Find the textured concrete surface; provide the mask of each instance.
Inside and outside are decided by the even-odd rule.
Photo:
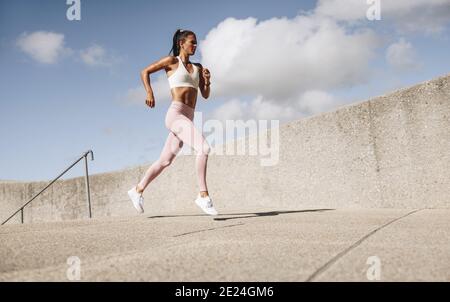
[[[80,281],[304,281],[370,281],[367,276],[374,266],[368,259],[378,258],[379,281],[450,281],[450,209],[350,209],[298,208],[281,210],[276,208],[259,209],[255,211],[237,211],[225,212],[214,219],[196,212],[162,215],[154,215],[148,207],[146,215],[102,218],[90,220],[0,226],[0,281],[68,281],[67,272],[73,272],[73,267],[67,263],[68,257],[75,256],[80,259]]]
[[[229,210],[278,206],[284,208],[312,207],[345,208],[450,208],[450,74],[420,84],[362,102],[344,106],[339,109],[285,124],[268,132],[269,140],[279,141],[279,162],[272,166],[262,166],[260,161],[269,158],[258,149],[259,155],[250,155],[248,144],[256,139],[258,144],[266,133],[262,133],[221,146],[216,147],[208,162],[208,185],[211,196],[222,209]],[[197,195],[197,181],[194,166],[195,159],[193,155],[181,155],[151,183],[144,194],[146,200],[152,203],[154,212],[164,213],[193,210],[191,200]],[[84,178],[80,177],[58,182],[25,209],[24,222],[57,221],[87,218]],[[117,172],[91,175],[92,209],[94,217],[131,215],[134,209],[128,205],[126,190],[136,184],[151,163]],[[1,221],[45,186],[47,182],[20,183],[0,182],[0,217]],[[226,150],[230,145],[236,149],[247,146],[243,155],[220,155],[216,152],[221,149]],[[18,215],[11,223],[19,222]],[[160,202],[167,200],[169,193],[171,202]]]

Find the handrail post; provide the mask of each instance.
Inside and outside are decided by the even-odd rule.
[[[90,152],[91,158],[92,161],[93,159],[93,154],[92,150],[90,150],[86,153],[85,154],[84,158],[85,164],[85,184],[86,188],[87,204],[89,216],[89,218],[92,218],[91,202],[90,197],[90,193],[89,180],[88,169],[87,156]]]
[[[86,176],[85,180],[86,184],[86,190],[88,206],[89,213],[89,217],[92,218],[91,206],[90,201],[90,194],[88,174],[87,159],[87,155],[90,154],[91,156],[91,160],[94,160],[93,150],[90,150],[86,152],[60,174],[54,179],[38,193],[36,194],[28,201],[13,213],[11,216],[1,223],[1,226],[5,224],[11,219],[19,212],[21,212],[21,222],[24,223],[24,208],[55,182],[63,175],[74,166],[84,158],[85,160],[85,164]]]

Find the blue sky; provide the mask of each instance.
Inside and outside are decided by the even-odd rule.
[[[170,101],[164,82],[164,73],[152,74],[151,79],[156,96],[156,108],[145,107],[142,86],[139,74],[142,68],[168,54],[176,28],[187,28],[196,32],[200,45],[192,61],[199,62],[211,70],[212,94],[206,103],[199,94],[196,109],[209,118],[279,119],[284,122],[335,109],[344,104],[356,102],[448,73],[450,69],[449,48],[449,1],[399,1],[397,7],[381,6],[381,21],[367,21],[363,13],[349,14],[358,8],[350,5],[347,9],[338,11],[345,1],[318,2],[314,1],[157,1],[81,0],[81,21],[69,21],[66,16],[67,5],[65,0],[0,0],[0,179],[29,181],[51,179],[85,151],[92,148],[96,160],[90,163],[90,173],[109,172],[151,162],[157,158],[167,135],[164,125],[164,117]],[[309,37],[298,42],[298,49],[276,47],[296,37]],[[65,178],[83,175],[82,165],[78,165]],[[346,44],[333,40],[335,34],[342,34]],[[427,16],[420,13],[427,4]],[[49,47],[49,41],[57,43],[56,48]],[[264,78],[260,68],[266,68],[267,74]],[[271,77],[278,73],[286,80]],[[349,66],[353,57],[356,66]],[[251,51],[251,61],[245,56]],[[327,62],[327,67],[316,62]]]

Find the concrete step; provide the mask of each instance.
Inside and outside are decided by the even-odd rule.
[[[0,281],[66,281],[77,277],[77,263],[79,259],[79,280],[84,281],[368,281],[372,279],[383,281],[450,281],[450,209],[341,209],[309,208],[287,209],[265,208],[252,211],[227,211],[216,217],[205,216],[196,212],[175,213],[156,215],[149,213],[137,216],[100,218],[87,220],[0,226]]]

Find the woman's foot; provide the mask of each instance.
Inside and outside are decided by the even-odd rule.
[[[218,214],[213,205],[212,202],[211,198],[209,196],[203,197],[202,197],[200,193],[195,201],[195,202],[206,214],[211,215],[218,215]]]
[[[142,194],[144,190],[145,189],[141,189],[138,184],[137,186],[136,184],[136,191],[140,194]]]
[[[142,191],[140,194],[137,190],[137,186],[134,187],[128,191],[128,195],[130,198],[133,204],[133,205],[139,213],[143,213],[144,211],[143,205],[144,203],[144,199],[142,195]]]

